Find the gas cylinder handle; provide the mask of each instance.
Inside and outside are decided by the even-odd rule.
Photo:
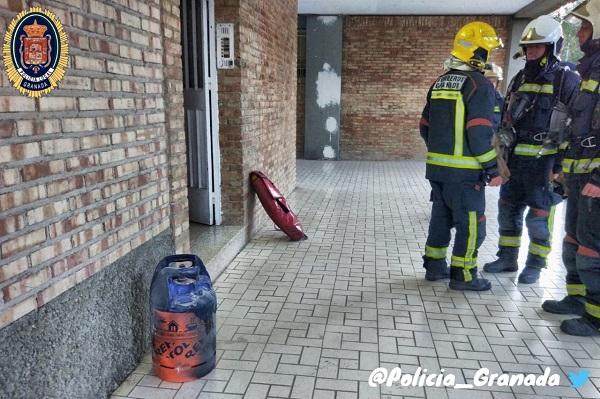
[[[196,255],[192,254],[178,254],[174,255],[171,255],[164,258],[160,261],[156,267],[155,272],[156,276],[157,272],[167,267],[172,263],[181,262],[192,262],[192,267],[199,267],[201,274],[208,275],[208,272],[204,264],[200,258]]]

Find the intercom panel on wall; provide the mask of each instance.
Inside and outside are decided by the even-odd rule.
[[[217,46],[217,67],[221,69],[231,69],[235,67],[234,58],[234,23],[218,23],[217,26],[216,36]]]

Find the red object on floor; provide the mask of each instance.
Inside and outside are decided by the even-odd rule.
[[[252,171],[250,174],[250,180],[253,188],[257,194],[265,210],[273,221],[291,240],[296,241],[308,238],[307,237],[297,217],[289,207],[284,197],[271,180],[263,173],[259,171]]]

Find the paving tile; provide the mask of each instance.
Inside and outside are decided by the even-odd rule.
[[[182,387],[183,384],[181,383],[177,383],[165,381],[161,381],[160,385],[158,386],[161,388],[173,389],[178,390]]]
[[[321,348],[305,347],[302,351],[302,355],[300,359],[300,364],[305,365],[312,365],[316,366],[319,364],[319,360],[321,355]]]
[[[204,392],[223,392],[223,391],[227,385],[228,381],[207,380],[202,390]]]
[[[201,393],[201,398],[204,399],[241,399],[244,397],[241,395],[228,394],[218,393],[208,392],[206,392]]]
[[[151,387],[137,386],[127,395],[131,398],[148,399],[173,399],[177,392],[176,390],[166,389]]]
[[[316,399],[334,399],[335,397],[336,392],[335,391],[323,390],[314,390],[313,398]]]
[[[276,385],[285,385],[290,386],[293,384],[294,376],[292,375],[288,375],[268,373],[263,373],[255,372],[252,378],[252,383],[258,383]]]
[[[253,373],[248,371],[235,370],[225,389],[225,393],[243,394],[246,390],[252,378]]]
[[[114,395],[119,396],[126,396],[135,388],[137,384],[145,375],[143,374],[131,373],[127,378],[113,393]]]
[[[315,388],[320,389],[326,390],[325,389],[333,390],[346,391],[357,392],[358,388],[358,382],[356,381],[337,379],[333,379],[317,378]]]
[[[270,387],[269,385],[257,384],[250,384],[248,387],[244,396],[245,399],[262,399],[266,398]]]
[[[175,399],[196,399],[199,395],[206,382],[205,380],[194,380],[196,381],[187,382],[182,384],[174,398]]]
[[[294,398],[301,399],[307,398],[307,399],[312,397],[315,383],[315,378],[313,377],[297,376],[295,379],[290,398]]]
[[[272,385],[269,391],[269,397],[288,398],[289,398],[291,388],[288,386],[284,386]]]
[[[279,367],[277,369],[277,373],[284,374],[300,375],[307,376],[316,376],[317,372],[317,366],[293,365],[280,363]]]

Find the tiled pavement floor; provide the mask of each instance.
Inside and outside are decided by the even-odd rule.
[[[194,399],[199,398],[393,398],[410,397],[447,398],[540,398],[577,397],[600,398],[600,339],[569,337],[561,333],[558,327],[563,318],[543,312],[539,306],[545,298],[560,298],[564,293],[564,275],[560,260],[564,208],[559,208],[549,269],[538,284],[527,286],[516,283],[517,273],[485,276],[493,281],[493,290],[482,293],[449,292],[446,282],[427,283],[423,278],[422,255],[430,211],[429,191],[422,162],[334,162],[298,161],[298,187],[290,199],[309,236],[307,241],[291,242],[280,232],[267,227],[245,247],[215,283],[218,299],[218,368],[203,379],[184,384],[165,383],[151,375],[149,354],[113,397]],[[487,367],[493,372],[541,374],[546,366],[561,376],[561,387],[489,387],[465,390],[392,386],[369,387],[367,379],[375,367],[401,367],[403,372],[413,373],[418,366],[437,373],[442,369],[455,375],[458,382],[468,382],[478,368]],[[496,216],[497,189],[488,189],[488,237],[480,252],[480,265],[493,259],[498,238]],[[570,387],[566,372],[589,369],[590,379],[579,391]],[[527,250],[523,248],[520,259],[524,260]]]

